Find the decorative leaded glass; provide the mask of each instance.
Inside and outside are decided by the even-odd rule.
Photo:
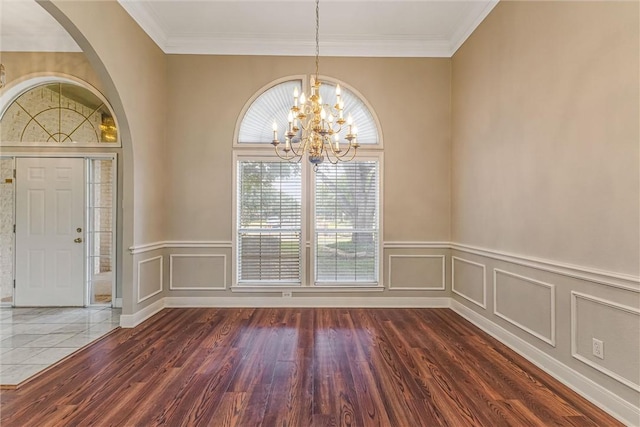
[[[47,83],[33,88],[25,92],[15,99],[7,109],[0,120],[0,134],[3,144],[14,143],[42,143],[60,145],[76,143],[90,144],[95,143],[116,143],[118,139],[118,133],[114,118],[106,104],[89,90],[81,86],[69,83]]]

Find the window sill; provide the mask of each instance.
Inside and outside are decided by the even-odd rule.
[[[317,286],[254,286],[256,285],[248,286],[238,285],[230,287],[232,292],[257,293],[281,293],[285,291],[295,293],[314,293],[361,292],[381,292],[385,290],[385,286],[362,286],[364,285],[348,286],[325,285]]]

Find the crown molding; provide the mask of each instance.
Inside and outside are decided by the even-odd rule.
[[[451,37],[449,56],[453,56],[462,45],[483,21],[493,9],[498,4],[499,0],[492,0],[487,3],[479,2],[474,5],[471,13],[467,14],[463,19],[456,32]]]
[[[194,34],[181,34],[169,35],[163,30],[159,19],[147,3],[134,0],[117,0],[127,12],[161,49],[168,54],[233,55],[300,56],[312,56],[315,44],[312,40],[296,40],[284,35],[260,33],[248,34],[213,34],[205,36]],[[417,36],[381,36],[373,34],[358,37],[336,35],[323,37],[320,46],[321,56],[378,57],[451,57],[492,10],[499,0],[491,0],[487,2],[477,2],[462,18],[458,27],[449,38],[421,38]]]
[[[160,49],[167,53],[166,47],[167,41],[167,36],[159,23],[158,17],[154,15],[151,8],[143,2],[132,0],[118,0],[118,2],[125,10],[147,34],[156,44]]]
[[[265,34],[253,34],[247,35],[239,34],[231,37],[225,35],[204,37],[200,37],[187,35],[170,37],[166,40],[164,51],[168,54],[236,55],[300,56],[312,56],[315,46],[312,40],[291,40],[291,38],[271,37]],[[340,37],[326,38],[320,44],[320,51],[322,56],[379,57],[451,57],[450,44],[448,40],[440,39],[425,40],[412,37],[372,37],[352,38]]]

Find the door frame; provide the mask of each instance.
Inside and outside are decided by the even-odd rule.
[[[89,231],[88,196],[90,187],[89,178],[89,160],[93,159],[102,160],[112,160],[114,169],[114,179],[112,185],[112,235],[113,243],[110,255],[114,266],[111,279],[112,285],[112,291],[111,308],[119,307],[116,296],[117,282],[117,273],[119,266],[117,262],[118,232],[117,233],[118,181],[119,174],[118,165],[118,154],[111,152],[58,152],[54,153],[40,152],[25,153],[17,152],[0,152],[0,158],[12,158],[14,171],[17,166],[17,158],[81,158],[85,160],[84,169],[85,177],[84,184],[84,227],[85,231],[84,239],[88,244],[86,236]],[[90,245],[85,244],[83,254],[84,258],[83,291],[83,301],[85,307],[91,306],[91,274],[89,268]],[[14,285],[11,306],[15,306],[16,251],[15,249],[17,238],[14,238],[13,265],[13,275]],[[13,211],[14,225],[16,222],[16,211],[17,191],[16,182],[14,177],[14,190]]]

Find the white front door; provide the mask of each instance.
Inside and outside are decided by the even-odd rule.
[[[84,306],[84,158],[18,158],[16,164],[16,273],[15,306]]]

